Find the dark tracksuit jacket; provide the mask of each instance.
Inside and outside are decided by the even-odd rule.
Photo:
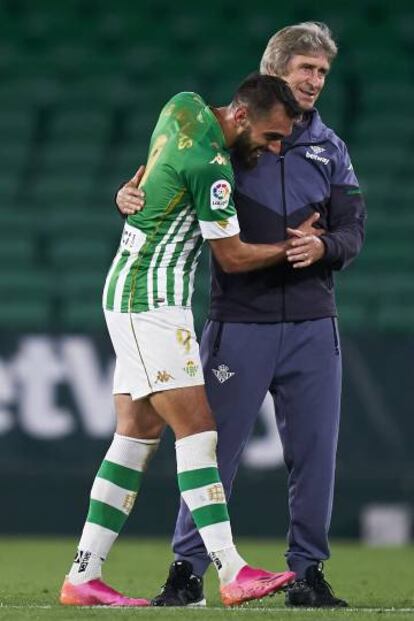
[[[302,578],[308,565],[329,557],[328,532],[331,518],[341,391],[341,361],[339,337],[337,332],[333,272],[345,268],[360,252],[364,237],[365,207],[344,141],[322,122],[315,109],[306,115],[303,121],[283,143],[280,155],[264,153],[253,170],[245,171],[233,160],[236,182],[235,199],[243,241],[253,243],[274,243],[286,239],[286,227],[295,228],[317,210],[321,215],[317,224],[328,231],[322,238],[326,253],[320,261],[305,269],[293,269],[288,263],[242,274],[225,274],[213,258],[211,266],[211,290],[209,318],[200,342],[208,398],[217,421],[218,435],[218,460],[223,483],[228,495],[244,448],[266,393],[270,391],[274,399],[277,422],[288,472],[290,522],[287,557],[288,565]],[[176,557],[193,562],[195,573],[201,575],[209,564],[204,548],[187,509],[182,502],[173,542]]]

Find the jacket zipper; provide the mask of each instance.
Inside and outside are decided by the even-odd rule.
[[[284,161],[285,153],[280,154],[281,168],[281,179],[282,201],[283,216],[284,226],[284,239],[287,239],[287,235],[286,231],[287,227],[287,212],[286,205],[285,182],[285,178]],[[285,273],[285,268],[282,273],[283,274],[282,285],[282,321],[285,322],[286,312],[286,295],[285,288],[286,284]]]
[[[287,221],[286,192],[285,194],[285,156],[287,152],[295,148],[304,146],[307,147],[319,145],[324,143],[327,141],[325,140],[312,143],[300,143],[294,144],[285,148],[282,145],[283,153],[279,154],[281,165],[281,177],[282,199],[282,203],[284,227],[284,239],[287,240],[287,235],[286,231],[288,222]],[[282,289],[282,321],[286,322],[286,292],[285,288],[286,286],[285,273],[283,270]]]

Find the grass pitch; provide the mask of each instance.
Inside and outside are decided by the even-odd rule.
[[[61,607],[56,600],[64,574],[68,570],[76,545],[76,539],[53,538],[48,539],[2,538],[0,542],[1,557],[0,572],[0,621],[19,620],[41,621],[96,619],[116,621],[169,619],[213,621],[234,619],[292,621],[307,619],[338,619],[414,621],[414,547],[382,549],[369,549],[356,544],[334,543],[332,559],[327,566],[326,574],[338,595],[348,600],[352,608],[343,610],[308,610],[286,609],[281,595],[248,604],[242,608],[224,610],[219,601],[215,571],[211,569],[206,579],[206,593],[208,604],[207,609],[126,609]],[[165,579],[171,556],[168,540],[141,540],[120,538],[105,566],[105,579],[113,586],[129,595],[150,597],[156,594]],[[253,564],[272,569],[283,569],[284,544],[265,540],[240,540],[239,547],[244,556]]]

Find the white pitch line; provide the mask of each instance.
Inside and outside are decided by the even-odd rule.
[[[318,613],[328,611],[333,609],[327,608],[316,609],[314,608],[299,608],[253,607],[246,606],[242,607],[227,608],[228,612],[239,613],[260,612],[269,613],[267,612],[301,613],[305,612],[314,613]],[[392,613],[396,614],[403,613],[414,613],[414,608],[349,608],[334,609],[344,613],[366,612],[367,613]],[[0,603],[0,609],[42,609],[63,608],[63,606],[55,605],[22,605],[4,604]],[[98,606],[72,606],[72,609],[112,609],[129,609],[134,608],[134,611],[142,608],[140,607],[133,607],[111,606],[100,605]],[[223,612],[227,609],[223,607],[210,607],[191,607],[192,611],[206,610],[209,611],[219,611]],[[160,610],[156,607],[142,607],[143,610]],[[171,607],[176,610],[183,607]]]

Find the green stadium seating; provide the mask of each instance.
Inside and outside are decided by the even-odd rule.
[[[3,270],[10,267],[19,266],[25,267],[28,272],[33,268],[36,252],[36,247],[35,240],[31,237],[23,237],[18,235],[16,230],[13,235],[7,235],[4,230],[1,230],[0,243],[0,264]]]
[[[34,329],[46,332],[50,330],[53,325],[53,321],[50,302],[48,298],[36,299],[34,300],[26,297],[24,301],[20,299],[14,300],[8,297],[7,302],[0,305],[0,328],[5,331],[8,330],[21,330]]]
[[[380,308],[378,316],[377,324],[380,329],[384,331],[388,331],[404,333],[414,333],[414,304],[412,300],[411,304],[403,305],[394,303],[386,304]]]
[[[46,148],[40,151],[37,166],[44,179],[48,179],[53,183],[55,182],[62,185],[62,189],[68,185],[80,184],[87,187],[93,183],[94,176],[99,170],[104,158],[104,144],[100,141],[93,141],[85,143],[81,139],[75,140],[71,137],[70,142],[63,140],[59,140],[56,136],[54,142],[50,141]]]
[[[55,0],[0,2],[0,291],[10,303],[0,306],[0,326],[22,329],[101,329],[103,325],[99,302],[105,274],[117,246],[123,222],[113,208],[113,194],[121,182],[129,178],[146,158],[151,132],[162,105],[178,90],[198,90],[213,106],[227,103],[235,87],[246,74],[257,69],[265,44],[274,31],[290,23],[308,19],[325,20],[338,36],[340,51],[318,105],[324,120],[346,140],[366,198],[369,214],[365,249],[359,260],[337,279],[341,325],[344,330],[375,329],[411,332],[414,298],[413,281],[414,187],[411,152],[414,141],[414,90],[412,68],[414,13],[411,1],[360,0],[357,11],[352,2],[293,0],[287,5],[256,0],[253,7],[247,3],[215,0],[203,5],[186,0],[174,4],[167,0],[136,4],[126,0],[66,0],[60,3]],[[196,312],[198,318],[205,315],[208,267],[203,258]]]
[[[82,236],[72,236],[68,238],[55,240],[50,243],[49,250],[50,263],[52,267],[70,269],[76,269],[80,267],[93,268],[103,266],[107,268],[113,256],[113,248],[111,244],[107,239],[103,239],[98,237],[94,238],[87,234]]]
[[[99,298],[96,302],[73,301],[69,300],[65,301],[62,311],[62,321],[66,328],[70,330],[83,331],[89,331],[102,332],[105,328],[104,316]]]
[[[7,270],[0,271],[0,288],[2,301],[13,300],[20,300],[23,305],[26,300],[42,300],[46,299],[53,293],[54,283],[53,274],[45,269],[39,269],[29,265],[16,266],[7,264]]]
[[[4,175],[18,173],[22,178],[26,168],[29,163],[30,153],[30,143],[28,139],[26,140],[21,139],[16,141],[14,138],[8,141],[0,142],[0,156],[1,170]]]
[[[111,262],[109,259],[107,265],[103,264],[91,268],[87,265],[79,265],[72,267],[68,265],[59,272],[59,283],[58,288],[61,294],[66,292],[70,298],[75,297],[93,299],[97,295],[101,297],[105,278]]]
[[[95,141],[106,140],[109,136],[111,121],[111,116],[103,110],[97,108],[95,109],[80,107],[69,109],[57,110],[50,123],[49,130],[55,140],[65,141],[69,139],[73,141],[78,140],[82,143],[85,139],[89,138]]]
[[[359,329],[363,326],[369,325],[369,316],[365,307],[359,303],[340,303],[338,306],[338,318],[341,331],[351,332]]]

